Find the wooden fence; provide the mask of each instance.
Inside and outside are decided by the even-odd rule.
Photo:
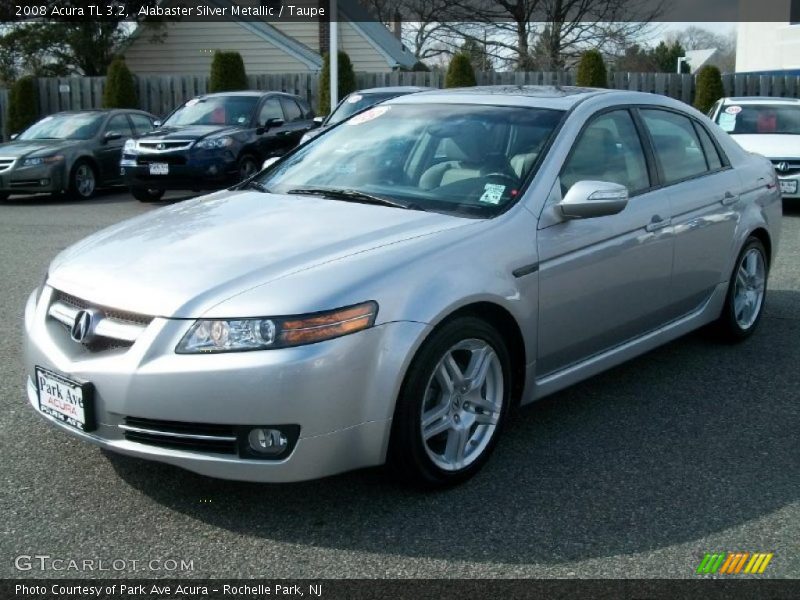
[[[101,107],[105,77],[68,77],[64,78],[38,78],[39,112],[44,115],[60,111]],[[137,77],[139,107],[159,116],[164,115],[177,105],[192,97],[207,92],[208,76],[175,75]],[[609,75],[609,88],[649,92],[670,96],[691,104],[694,96],[695,76],[686,74],[652,73],[629,73],[620,72]],[[800,76],[773,76],[746,74],[730,74],[722,76],[726,96],[751,96],[800,97]],[[267,75],[249,75],[248,80],[250,89],[283,91],[299,95],[316,107],[318,99],[318,75],[313,72]],[[571,72],[478,72],[476,76],[478,85],[575,85],[575,74]],[[444,72],[396,72],[379,73],[358,73],[356,77],[358,89],[387,86],[412,85],[439,88],[444,86]],[[0,135],[7,140],[6,122],[8,90],[0,89]]]

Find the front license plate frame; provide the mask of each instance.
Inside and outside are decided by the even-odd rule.
[[[798,180],[783,179],[779,179],[780,190],[782,194],[796,194],[798,189]]]
[[[45,414],[78,431],[89,432],[96,429],[96,424],[94,400],[94,387],[91,383],[74,380],[44,367],[36,366],[35,371],[36,379],[35,383],[40,411]],[[47,389],[42,388],[46,385]]]
[[[158,162],[154,162],[149,164],[149,174],[158,176],[163,175],[169,175],[169,163]]]

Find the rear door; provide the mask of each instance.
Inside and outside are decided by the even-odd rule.
[[[718,284],[728,280],[730,274],[725,271],[732,249],[737,219],[736,207],[741,191],[741,181],[702,123],[682,113],[661,109],[641,108],[640,113],[652,143],[660,178],[669,196],[672,209],[671,224],[676,237],[671,295],[673,316],[678,317],[697,309],[709,298]]]
[[[110,117],[99,138],[99,147],[96,152],[101,171],[101,178],[104,183],[116,181],[121,178],[120,169],[120,163],[123,146],[126,140],[134,136],[128,117],[123,113],[119,113]],[[119,138],[112,140],[108,140],[104,137],[111,132],[119,134]]]
[[[285,126],[288,133],[290,149],[296,146],[302,137],[311,127],[313,123],[312,118],[306,118],[306,113],[294,98],[281,95],[280,100],[286,120]]]
[[[631,111],[623,108],[606,111],[592,117],[579,135],[555,185],[540,220],[537,242],[540,264],[537,373],[546,376],[619,345],[661,325],[666,322],[673,254],[673,236],[668,226],[671,209],[668,193],[653,187],[656,183],[652,162]],[[558,215],[555,205],[575,182],[588,180],[613,182],[627,186],[630,197],[627,207],[618,214],[595,218],[565,220]]]

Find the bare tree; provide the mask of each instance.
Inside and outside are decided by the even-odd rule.
[[[717,54],[709,61],[724,71],[735,71],[736,45],[736,35],[733,30],[728,35],[718,33],[693,25],[681,31],[670,32],[664,37],[669,41],[677,41],[685,50],[692,50],[717,49]]]

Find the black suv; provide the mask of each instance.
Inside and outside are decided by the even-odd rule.
[[[283,155],[297,145],[304,133],[317,126],[313,112],[305,101],[293,95],[276,92],[243,91],[210,94],[193,98],[172,112],[156,130],[135,140],[127,140],[120,165],[122,174],[134,197],[142,201],[158,201],[166,189],[186,189],[196,191],[222,188],[247,178],[259,171],[264,160]]]

